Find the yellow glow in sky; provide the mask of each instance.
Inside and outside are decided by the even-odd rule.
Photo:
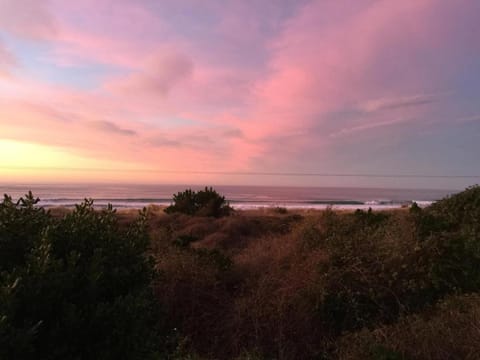
[[[90,161],[70,154],[62,149],[48,146],[11,140],[4,140],[0,139],[0,167],[5,168],[44,168],[81,167],[87,164],[90,165]]]
[[[57,180],[61,181],[68,180],[85,180],[92,179],[92,175],[99,180],[109,180],[116,171],[129,171],[134,169],[131,164],[94,159],[73,154],[67,150],[62,148],[12,140],[4,139],[0,139],[0,174],[4,180],[17,180],[21,179],[28,180]]]

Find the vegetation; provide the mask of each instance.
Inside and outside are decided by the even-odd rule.
[[[228,204],[224,197],[219,194],[212,188],[205,187],[205,189],[197,192],[188,189],[173,196],[173,201],[174,203],[165,210],[168,213],[173,213],[177,212],[191,215],[215,217],[219,217],[229,215],[233,209]]]
[[[7,197],[0,206],[0,358],[53,358],[268,359],[474,359],[480,357],[480,187],[476,186],[422,209],[417,206],[385,212],[364,211],[338,212],[331,209],[314,212],[283,210],[237,212],[234,216],[206,215],[197,199],[197,193],[188,190],[177,195],[167,213],[153,207],[134,221],[110,209],[95,211],[89,201],[60,216],[55,216],[36,206],[36,200],[30,195],[16,203]],[[225,199],[211,189],[206,189],[212,198]]]
[[[126,230],[119,229],[114,210],[94,211],[91,201],[86,201],[60,220],[56,220],[45,210],[36,206],[38,200],[29,194],[15,203],[6,195],[0,207],[0,358],[5,359],[88,359],[148,358],[159,355],[161,341],[159,310],[150,287],[153,276],[153,265],[146,256],[148,242],[144,213]]]

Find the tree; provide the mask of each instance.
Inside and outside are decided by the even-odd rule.
[[[168,213],[173,213],[177,212],[192,215],[217,217],[226,216],[230,214],[233,210],[225,199],[225,197],[220,195],[211,187],[205,187],[205,189],[197,192],[188,189],[182,192],[179,192],[173,196],[173,204],[164,210]]]

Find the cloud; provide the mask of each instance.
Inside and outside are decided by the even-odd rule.
[[[0,75],[7,75],[11,72],[10,71],[17,63],[15,56],[9,51],[5,48],[0,39]]]
[[[91,64],[102,64],[102,66],[110,67],[137,69],[143,65],[143,60],[151,55],[153,51],[172,45],[162,19],[151,9],[146,1],[117,0],[107,0],[97,1],[91,0],[75,1],[51,0],[56,17],[56,32],[49,60],[54,63],[81,66],[86,63]],[[176,38],[174,45],[179,46],[180,41]]]
[[[170,147],[177,148],[182,146],[181,142],[176,140],[169,139],[169,138],[163,135],[158,135],[156,136],[147,140],[147,141],[149,145],[162,148],[163,147]]]
[[[233,129],[231,129],[225,130],[222,134],[223,137],[230,138],[239,138],[241,139],[245,137],[244,133],[239,129],[237,128]]]
[[[458,114],[478,114],[478,105],[472,100],[478,92],[477,73],[472,70],[478,62],[480,46],[476,39],[480,26],[476,18],[480,5],[469,0],[454,2],[431,0],[401,1],[353,0],[336,1],[314,0],[285,0],[280,3],[229,1],[222,3],[215,1],[188,4],[172,0],[163,0],[161,6],[152,1],[108,0],[65,1],[61,0],[0,0],[0,28],[8,37],[25,69],[19,69],[20,78],[0,82],[0,98],[6,105],[15,98],[43,106],[17,104],[8,109],[0,106],[0,133],[79,149],[91,155],[142,161],[154,167],[189,167],[252,170],[263,168],[308,169],[340,163],[350,166],[362,166],[353,160],[360,149],[372,149],[377,141],[365,142],[365,136],[346,138],[350,134],[367,134],[369,139],[389,141],[394,131],[399,143],[411,141],[411,135],[428,126],[428,120],[456,119]],[[0,45],[0,68],[11,70],[13,56]],[[88,91],[79,85],[85,74],[91,75]],[[439,99],[444,89],[451,89],[454,95]],[[44,40],[40,46],[19,37]],[[476,116],[458,121],[476,121]],[[382,153],[378,156],[386,158],[392,154]]]
[[[388,120],[376,122],[371,122],[347,128],[343,128],[329,135],[330,138],[336,138],[352,134],[353,133],[369,130],[377,128],[391,126],[400,124],[405,123],[410,121],[410,119],[396,119],[392,120]]]
[[[471,64],[475,51],[467,40],[459,43],[457,39],[467,39],[480,30],[479,24],[466,9],[478,6],[464,0],[459,7],[453,3],[431,0],[421,0],[413,2],[369,1],[318,1],[310,1],[292,18],[284,24],[282,33],[270,46],[269,67],[263,78],[259,78],[254,87],[255,98],[252,102],[251,113],[236,125],[250,138],[257,139],[261,147],[258,157],[281,156],[286,166],[292,166],[304,156],[312,158],[321,151],[323,157],[336,157],[338,152],[332,144],[331,138],[367,130],[371,136],[381,138],[388,129],[405,121],[393,119],[390,113],[395,111],[406,118],[419,120],[409,122],[402,141],[410,141],[404,136],[425,125],[427,119],[439,117],[450,106],[454,96],[450,96],[444,101],[438,101],[446,89],[457,91],[457,76],[463,76],[459,64]],[[300,137],[287,137],[281,148],[271,151],[275,145],[262,140],[298,133],[306,129],[316,129]],[[362,145],[368,148],[371,144],[366,143]],[[344,152],[349,145],[345,144]]]
[[[107,85],[108,88],[114,91],[126,92],[133,97],[137,95],[144,96],[166,97],[173,88],[182,82],[187,80],[193,75],[194,65],[192,61],[188,56],[178,53],[170,53],[168,54],[160,54],[149,60],[143,69],[136,71],[124,78],[114,80]]]
[[[40,1],[36,0],[0,0],[0,28],[15,35],[33,39],[51,39],[56,33],[56,27],[55,20],[50,10],[50,0],[44,0]]]
[[[129,129],[124,129],[120,127],[114,123],[109,121],[102,121],[98,120],[100,121],[92,121],[88,122],[89,126],[95,129],[113,134],[129,136],[133,136],[137,134],[136,131]]]
[[[18,105],[19,106],[28,111],[32,114],[43,117],[47,119],[63,122],[70,122],[78,119],[78,115],[61,109],[55,108],[54,106],[46,104],[29,102],[30,101],[20,101]]]
[[[460,123],[467,123],[480,121],[480,115],[472,115],[474,116],[463,117],[456,119],[455,122]]]
[[[367,101],[362,105],[360,107],[363,111],[368,112],[373,112],[385,110],[393,110],[412,107],[420,106],[432,103],[437,101],[438,95],[415,95],[413,96],[408,96],[393,98],[385,98]]]

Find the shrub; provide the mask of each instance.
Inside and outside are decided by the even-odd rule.
[[[478,220],[480,189],[475,187],[438,202],[430,208],[422,209],[414,205],[409,213],[379,213],[359,211],[351,214],[335,215],[327,210],[322,219],[322,233],[318,241],[324,243],[328,252],[330,262],[320,265],[322,292],[322,297],[319,308],[321,316],[327,328],[337,334],[378,324],[395,322],[401,315],[420,311],[448,295],[480,291],[480,225]]]
[[[480,187],[475,186],[467,189],[463,192],[446,198],[423,210],[417,210],[414,214],[415,224],[420,242],[429,256],[425,256],[425,265],[428,270],[428,277],[436,294],[442,295],[454,292],[460,293],[480,290]]]
[[[391,325],[378,327],[374,329],[364,329],[358,332],[346,334],[337,341],[336,357],[343,360],[352,359],[410,359],[414,360],[455,359],[478,359],[480,355],[480,330],[478,326],[480,319],[480,298],[478,294],[470,294],[448,297],[423,314],[416,314],[403,317],[396,323]]]
[[[288,209],[284,207],[277,206],[272,210],[276,213],[281,214],[286,214],[288,213]]]
[[[42,208],[36,206],[39,200],[34,197],[30,191],[25,197],[13,202],[11,197],[5,195],[3,202],[0,203],[0,272],[6,271],[11,272],[15,266],[24,266],[27,254],[34,243],[39,243],[43,231],[51,221],[49,214]]]
[[[219,217],[229,215],[232,210],[225,198],[219,194],[212,188],[205,187],[205,189],[197,192],[188,189],[173,196],[173,204],[164,210],[168,213],[173,213],[177,212],[189,215],[193,215],[215,217]]]
[[[158,311],[150,286],[154,274],[152,263],[145,255],[148,245],[148,238],[145,229],[145,213],[127,230],[121,230],[118,226],[114,210],[110,207],[103,211],[94,211],[92,201],[86,201],[61,219],[54,219],[35,204],[39,201],[30,194],[15,203],[7,196],[0,205],[0,249],[2,269],[0,276],[0,359],[63,359],[67,358],[124,359],[151,358],[161,351],[161,332]]]

